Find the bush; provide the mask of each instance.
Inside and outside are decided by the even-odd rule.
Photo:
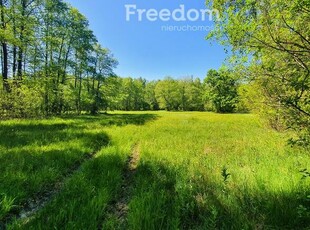
[[[7,92],[3,90],[0,90],[0,119],[17,118],[26,118],[37,117],[42,116],[43,112],[42,104],[43,106],[43,100],[42,93],[39,86],[34,85],[30,86],[28,84],[24,84],[20,86],[16,84],[11,84],[10,91],[11,92]]]

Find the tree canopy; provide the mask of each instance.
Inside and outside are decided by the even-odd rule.
[[[0,93],[1,97],[0,107],[2,116],[9,117],[36,116],[42,114],[47,115],[73,111],[80,113],[84,109],[96,114],[103,104],[99,91],[105,79],[112,75],[117,63],[109,50],[101,47],[92,31],[90,30],[88,20],[76,9],[61,0],[0,0],[0,17],[1,59],[2,81],[3,89]]]
[[[207,2],[210,6],[219,10],[222,19],[216,22],[216,29],[209,34],[208,38],[216,38],[224,44],[230,46],[237,58],[234,60],[246,66],[244,75],[250,81],[255,81],[255,85],[259,85],[259,93],[266,99],[260,99],[268,107],[270,119],[277,120],[282,120],[283,125],[298,131],[300,137],[294,141],[301,144],[309,143],[310,125],[310,108],[309,104],[310,76],[310,2],[306,0],[296,0],[292,1],[278,0],[269,1],[265,0],[260,1],[254,0],[239,0],[231,1],[214,0]],[[277,119],[273,118],[277,115]]]

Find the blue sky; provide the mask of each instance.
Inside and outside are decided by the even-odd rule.
[[[142,77],[149,80],[158,79],[168,76],[179,78],[192,75],[196,77],[204,78],[208,70],[212,68],[218,69],[224,61],[226,57],[223,47],[214,42],[206,41],[205,36],[209,33],[206,31],[162,31],[162,26],[182,26],[186,25],[193,26],[213,26],[213,22],[198,20],[194,22],[189,21],[183,22],[168,21],[164,22],[160,20],[154,22],[148,21],[144,14],[143,21],[138,21],[137,15],[132,15],[130,21],[126,21],[126,4],[133,4],[142,9],[149,9],[153,8],[158,10],[165,9],[173,10],[180,8],[180,5],[184,5],[186,11],[190,9],[205,9],[204,0],[134,0],[67,0],[71,5],[75,7],[88,18],[91,28],[102,45],[110,49],[119,62],[116,72],[120,77]]]

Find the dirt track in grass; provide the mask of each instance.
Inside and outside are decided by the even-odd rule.
[[[117,220],[119,229],[126,229],[127,221],[127,216],[129,209],[129,203],[131,196],[131,188],[133,177],[136,172],[137,167],[140,160],[140,145],[137,143],[132,147],[131,154],[128,158],[122,175],[123,181],[119,192],[115,199],[108,205],[107,210],[107,214],[103,217],[102,222],[106,219],[113,219]],[[106,229],[101,226],[98,226],[98,229]]]
[[[6,226],[14,220],[31,219],[37,212],[43,208],[58,194],[62,191],[64,185],[75,173],[79,172],[83,165],[88,161],[94,158],[98,151],[94,152],[86,155],[81,159],[73,164],[71,168],[66,172],[62,178],[50,186],[46,188],[42,191],[38,193],[34,196],[25,201],[23,204],[8,214],[4,221],[3,228],[0,224],[0,230],[6,229],[5,225]]]

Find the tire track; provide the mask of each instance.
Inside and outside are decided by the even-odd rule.
[[[108,206],[106,210],[107,214],[104,215],[100,222],[101,226],[98,226],[98,230],[103,230],[103,224],[106,219],[110,219],[112,218],[117,220],[119,229],[126,229],[127,220],[127,216],[129,209],[128,205],[131,197],[131,186],[133,179],[133,177],[136,172],[137,167],[140,160],[140,145],[137,143],[132,146],[131,155],[127,158],[126,166],[123,171],[122,178],[122,183],[121,188],[117,197]]]
[[[29,219],[33,218],[36,213],[42,209],[59,194],[62,190],[67,181],[71,179],[73,175],[80,171],[83,165],[87,162],[94,158],[99,151],[98,150],[86,155],[81,159],[74,163],[64,175],[56,182],[53,185],[49,186],[42,191],[36,194],[27,200],[17,209],[13,210],[5,217],[3,222],[0,222],[0,230],[6,230],[8,225],[15,220],[22,220]]]

